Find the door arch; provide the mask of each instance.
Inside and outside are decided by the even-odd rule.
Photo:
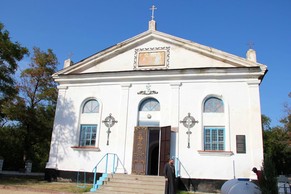
[[[159,127],[160,123],[160,102],[156,99],[152,97],[150,97],[142,100],[139,105],[138,112],[138,126]]]

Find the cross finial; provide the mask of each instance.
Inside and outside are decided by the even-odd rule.
[[[255,44],[251,41],[248,42],[249,49],[253,49]]]
[[[154,20],[154,10],[158,9],[153,5],[151,5],[153,6],[149,9],[152,10],[151,20]]]
[[[73,55],[74,55],[73,52],[70,52],[68,55],[68,57],[70,60]]]

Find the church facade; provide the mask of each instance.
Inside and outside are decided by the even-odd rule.
[[[182,178],[201,179],[226,180],[234,178],[248,178],[255,179],[255,174],[250,170],[254,167],[261,167],[263,160],[263,149],[259,87],[267,70],[266,66],[256,61],[256,53],[253,49],[248,50],[246,58],[240,57],[161,32],[156,30],[155,20],[151,20],[147,31],[104,50],[74,64],[69,60],[65,61],[64,69],[52,75],[58,84],[58,99],[52,136],[49,158],[46,168],[59,171],[78,172],[92,172],[98,162],[97,172],[103,173],[108,167],[102,158],[113,153],[116,173],[140,174],[149,175],[162,175],[162,168],[169,158],[175,158],[176,174]]]

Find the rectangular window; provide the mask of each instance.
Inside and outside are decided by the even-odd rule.
[[[204,150],[214,150],[223,151],[224,149],[225,140],[224,133],[224,128],[217,128],[209,127],[205,127],[204,130]]]
[[[81,125],[80,136],[80,143],[79,141],[80,146],[95,146],[96,139],[97,125]]]

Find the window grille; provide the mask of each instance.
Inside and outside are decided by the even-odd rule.
[[[91,99],[92,100],[88,100],[84,105],[83,108],[82,113],[99,113],[99,104],[97,100]]]
[[[80,136],[80,146],[95,146],[96,138],[97,129],[97,125],[81,125]]]
[[[207,99],[204,104],[204,110],[202,111],[206,112],[223,113],[224,111],[224,105],[222,100],[218,98],[214,97],[211,97]]]
[[[212,150],[223,151],[224,149],[225,140],[224,133],[224,128],[210,128],[208,127],[204,129],[204,150]]]

